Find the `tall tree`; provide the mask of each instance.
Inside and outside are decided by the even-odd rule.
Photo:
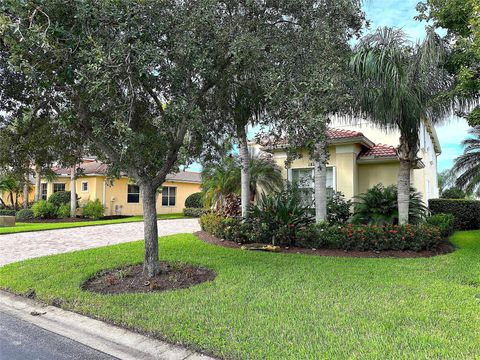
[[[419,147],[419,130],[424,121],[438,122],[451,114],[451,102],[440,95],[451,87],[451,80],[443,67],[446,57],[446,51],[443,41],[430,29],[422,43],[410,44],[402,31],[389,28],[381,28],[361,39],[351,60],[352,69],[358,77],[359,85],[360,107],[362,112],[379,126],[398,129],[400,133],[399,145],[397,149],[400,162],[399,173],[397,182],[398,194],[399,223],[404,224],[408,222],[409,210],[410,175],[413,167],[420,160],[417,155]]]
[[[57,102],[53,105],[64,128],[76,134],[84,134],[87,139],[88,150],[107,163],[112,177],[123,173],[135,180],[141,189],[144,217],[145,248],[144,255],[144,273],[150,277],[160,272],[156,210],[156,192],[165,180],[167,174],[201,151],[202,140],[212,133],[219,133],[220,122],[207,115],[207,101],[204,96],[215,86],[215,81],[231,62],[231,58],[216,53],[216,39],[208,36],[211,25],[216,23],[214,3],[210,1],[176,2],[168,1],[141,1],[123,0],[111,2],[84,1],[78,2],[48,1],[40,5],[35,1],[18,2],[13,0],[3,2],[0,6],[3,14],[1,18],[3,46],[12,55],[11,62],[28,76],[40,79],[39,90],[57,95]]]
[[[417,6],[418,15],[416,19],[430,21],[435,28],[446,29],[447,33],[444,38],[452,50],[446,64],[449,73],[455,76],[455,85],[446,95],[459,101],[463,106],[457,109],[460,115],[465,117],[471,126],[480,126],[480,6],[480,2],[476,0],[428,0],[424,2],[420,2]]]

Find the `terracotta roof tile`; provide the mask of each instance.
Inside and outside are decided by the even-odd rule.
[[[351,130],[332,128],[327,129],[327,135],[328,139],[333,140],[338,140],[352,138],[360,137],[364,137],[364,134],[361,132]],[[262,139],[260,143],[263,146],[283,146],[287,145],[287,140],[284,138],[276,139],[265,137],[267,138]]]
[[[394,146],[383,144],[377,144],[373,147],[365,150],[359,154],[359,158],[368,158],[395,157],[397,156],[397,152]]]

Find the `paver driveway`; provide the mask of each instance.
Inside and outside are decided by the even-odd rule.
[[[128,223],[74,228],[0,235],[0,266],[25,259],[53,254],[103,246],[138,240],[143,239],[143,222],[135,222],[133,223]],[[158,222],[158,226],[159,236],[171,235],[178,233],[191,233],[201,230],[197,219],[177,219],[173,220],[162,220]]]

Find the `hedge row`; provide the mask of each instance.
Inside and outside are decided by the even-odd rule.
[[[0,216],[14,216],[16,215],[16,211],[15,210],[5,209],[0,209]]]
[[[480,201],[475,200],[455,199],[429,199],[429,208],[433,216],[434,215],[443,213],[448,214],[452,214],[455,218],[455,229],[460,230],[471,230],[480,228]]]

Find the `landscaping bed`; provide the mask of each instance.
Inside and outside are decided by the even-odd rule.
[[[161,262],[161,273],[153,278],[149,278],[143,274],[143,265],[134,265],[101,272],[92,278],[87,280],[82,287],[85,290],[105,294],[138,293],[142,293],[156,291],[163,291],[187,288],[204,282],[213,280],[216,276],[214,272],[208,269],[192,265],[176,264],[172,264]]]
[[[388,257],[401,258],[413,258],[430,257],[449,253],[455,250],[455,246],[445,239],[435,250],[412,251],[408,250],[403,251],[399,250],[369,251],[344,250],[338,249],[322,249],[298,247],[280,247],[278,252],[287,253],[306,254],[310,255],[323,256],[372,258],[384,258]],[[233,248],[241,248],[243,244],[233,241],[220,239],[204,231],[200,231],[193,234],[201,240],[208,243],[221,246]]]

